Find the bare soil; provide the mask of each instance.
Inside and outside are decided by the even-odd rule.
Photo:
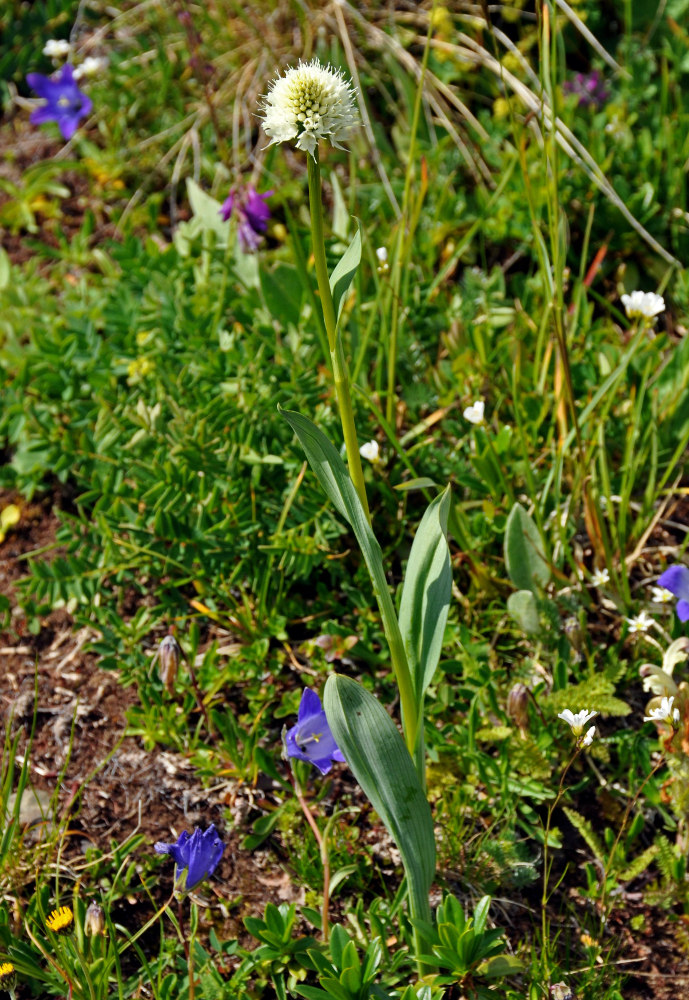
[[[215,823],[227,847],[220,865],[203,894],[219,937],[248,939],[241,920],[245,916],[262,914],[267,901],[301,901],[303,894],[269,850],[243,851],[239,843],[248,830],[232,821],[248,814],[253,792],[228,779],[216,783],[212,789],[203,788],[185,756],[160,748],[145,750],[140,739],[127,735],[127,709],[138,702],[136,687],[123,687],[115,671],[103,671],[87,646],[96,636],[87,629],[75,630],[71,616],[61,609],[42,620],[37,634],[31,634],[16,601],[15,582],[25,574],[25,554],[54,543],[57,523],[50,498],[27,505],[16,497],[0,493],[0,509],[12,501],[22,505],[22,518],[0,546],[0,593],[10,597],[14,606],[11,625],[0,634],[0,710],[13,735],[20,732],[19,756],[27,750],[35,710],[35,732],[29,748],[31,787],[56,797],[58,822],[67,830],[64,857],[65,893],[71,893],[71,866],[83,862],[85,850],[91,845],[106,853],[135,833],[142,835],[145,843],[137,852],[149,869],[155,841],[174,841],[182,830]],[[137,923],[152,913],[146,893],[134,886],[129,898]],[[159,903],[171,893],[173,865],[160,857]]]

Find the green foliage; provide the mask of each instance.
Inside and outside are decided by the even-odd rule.
[[[361,261],[362,246],[361,239],[361,228],[357,221],[357,230],[345,252],[330,275],[330,283],[336,319],[339,321],[348,291],[353,281]]]
[[[49,199],[66,199],[70,194],[70,189],[58,179],[68,170],[73,170],[79,166],[77,163],[65,161],[61,162],[44,161],[27,168],[22,174],[20,184],[0,176],[0,191],[6,196],[6,200],[0,206],[0,225],[15,235],[23,230],[32,233],[38,232],[37,213],[47,218],[60,217],[60,207]]]
[[[520,504],[515,503],[507,519],[505,530],[504,552],[507,571],[513,584],[522,590],[536,593],[538,589],[546,586],[550,578],[550,569],[537,526],[527,511]]]
[[[379,702],[359,684],[344,676],[332,675],[326,684],[324,696],[324,708],[337,745],[341,748],[352,771],[400,850],[409,886],[411,913],[422,919],[427,919],[428,895],[435,871],[435,847],[432,816],[412,759],[395,725]]]
[[[383,999],[387,995],[375,983],[384,955],[384,950],[381,940],[377,938],[368,945],[362,959],[359,956],[356,946],[342,926],[337,925],[333,928],[329,944],[330,955],[329,959],[319,952],[311,950],[310,957],[316,967],[320,989],[305,985],[296,987],[296,992],[310,1000],[367,1000],[371,997]]]
[[[621,699],[615,696],[615,686],[613,678],[606,672],[601,671],[578,684],[573,684],[551,694],[547,698],[548,709],[556,715],[569,706],[585,706],[587,710],[600,712],[603,716],[623,717],[629,714],[631,710],[629,705]],[[614,673],[619,672],[615,668]]]
[[[431,942],[433,955],[426,958],[429,963],[434,962],[440,966],[441,973],[436,981],[445,985],[455,983],[461,987],[475,988],[479,997],[488,997],[492,994],[480,984],[482,980],[504,977],[521,971],[521,963],[510,956],[500,952],[504,945],[504,932],[497,928],[490,929],[486,927],[491,901],[490,896],[484,896],[477,904],[472,916],[467,917],[460,903],[454,896],[446,895],[437,911],[435,928],[425,924],[420,925],[427,939]]]
[[[81,289],[66,297],[59,321],[34,300],[23,312],[23,338],[15,325],[0,354],[7,381],[0,431],[9,440],[14,456],[4,478],[31,493],[49,472],[64,481],[69,477],[79,493],[77,515],[64,515],[60,538],[69,553],[49,563],[35,561],[27,591],[37,606],[61,603],[99,617],[97,591],[116,595],[131,586],[139,593],[153,583],[159,616],[189,613],[189,590],[206,599],[215,613],[238,608],[237,589],[255,596],[257,606],[249,627],[255,630],[268,618],[269,596],[281,591],[287,578],[273,572],[279,560],[294,585],[326,562],[329,546],[342,530],[321,512],[321,501],[309,488],[296,489],[300,462],[288,446],[289,433],[275,411],[274,390],[279,383],[283,401],[317,399],[318,381],[296,376],[309,349],[304,343],[300,360],[274,357],[266,367],[266,343],[274,332],[255,291],[244,294],[226,280],[220,259],[213,257],[205,284],[199,283],[193,260],[132,241],[113,252],[123,273],[89,292]],[[232,333],[221,324],[225,309],[235,316]]]
[[[447,538],[447,524],[451,501],[450,487],[434,499],[428,508],[416,532],[405,572],[399,610],[399,625],[412,678],[417,703],[421,703],[426,690],[434,675],[440,658],[451,597],[452,575]]]
[[[606,856],[606,851],[599,837],[594,831],[591,823],[584,817],[574,809],[565,807],[564,812],[569,820],[582,837],[597,860],[603,864]]]
[[[264,918],[246,917],[244,923],[249,933],[261,943],[246,961],[247,965],[257,967],[261,970],[263,975],[271,981],[280,1000],[286,1000],[287,990],[294,992],[298,976],[303,969],[314,969],[314,964],[311,951],[317,944],[312,937],[296,935],[297,907],[285,903],[278,906],[268,903],[265,910]]]

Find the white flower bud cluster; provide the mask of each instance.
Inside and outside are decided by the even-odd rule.
[[[290,69],[273,83],[265,99],[263,129],[273,142],[296,140],[296,146],[314,156],[319,139],[327,139],[339,149],[359,120],[353,91],[340,72],[324,66],[315,59],[308,63],[300,62],[298,67]]]

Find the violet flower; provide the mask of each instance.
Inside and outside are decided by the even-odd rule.
[[[578,106],[583,107],[591,107],[598,108],[602,106],[608,98],[609,94],[602,76],[597,69],[587,74],[578,73],[563,83],[563,92],[578,96]]]
[[[658,586],[665,588],[678,598],[676,612],[681,622],[689,621],[689,568],[682,564],[675,564],[667,569],[658,579]]]
[[[80,120],[89,114],[93,106],[91,99],[80,90],[75,80],[73,66],[65,63],[58,78],[48,77],[38,73],[27,73],[27,82],[47,103],[32,112],[29,120],[34,124],[41,124],[48,121],[56,121],[64,140],[71,139],[78,127]]]
[[[154,846],[155,852],[171,855],[176,863],[175,880],[178,884],[186,868],[187,872],[184,889],[189,892],[213,873],[221,859],[225,846],[218,836],[215,826],[211,824],[206,831],[196,828],[191,836],[185,831],[181,833],[176,843],[168,844],[158,841]]]
[[[283,735],[286,756],[310,762],[323,774],[329,773],[333,762],[345,762],[344,756],[338,747],[332,734],[319,697],[313,690],[306,688],[303,692],[298,712],[298,723]]]
[[[238,218],[238,235],[241,247],[246,252],[257,251],[271,214],[265,201],[273,194],[273,190],[260,194],[250,185],[244,188],[233,188],[221,207],[220,214],[224,221],[228,221],[235,211]]]

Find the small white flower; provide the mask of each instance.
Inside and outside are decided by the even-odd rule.
[[[674,600],[674,596],[672,592],[663,587],[657,586],[653,586],[652,589],[651,599],[653,603],[666,603]]]
[[[352,128],[356,126],[359,120],[352,88],[339,71],[321,65],[317,58],[308,63],[300,62],[298,67],[288,69],[285,75],[274,81],[265,99],[263,127],[272,143],[296,139],[296,146],[314,156],[318,141],[327,137],[335,147],[342,148],[341,143],[347,139]]]
[[[478,425],[482,425],[485,421],[484,419],[485,403],[482,399],[479,399],[470,406],[464,409],[463,414],[464,418],[473,424]]]
[[[649,710],[649,714],[643,717],[645,721],[663,722],[673,724],[679,722],[679,709],[673,709],[674,696],[662,697],[660,706]]]
[[[654,620],[643,610],[639,615],[629,618],[625,618],[629,632],[633,634],[638,633],[646,633],[654,623]]]
[[[570,725],[573,734],[578,738],[582,735],[584,726],[594,717],[598,714],[598,711],[593,711],[583,710],[577,713],[573,713],[568,708],[556,716]]]
[[[674,708],[673,711],[673,722],[676,728],[679,724],[680,718],[680,712],[678,708]]]
[[[596,733],[596,726],[591,726],[588,730],[585,736],[582,738],[580,743],[581,747],[587,747],[591,745],[595,737]]]
[[[388,252],[386,247],[382,246],[376,249],[376,255],[378,262],[382,265],[387,263],[388,259]]]
[[[380,449],[377,440],[372,440],[362,445],[359,450],[361,457],[369,461],[373,464],[379,464],[381,460],[380,457]]]
[[[640,318],[649,319],[653,318],[665,310],[664,298],[656,293],[637,291],[627,294],[622,294],[621,299],[624,306],[626,314],[629,319]]]
[[[610,575],[607,567],[602,569],[597,569],[592,573],[590,581],[591,585],[597,587],[602,587],[610,582]]]
[[[62,58],[67,56],[70,51],[70,45],[68,41],[60,39],[50,39],[45,44],[43,50],[43,54],[51,58]]]
[[[77,81],[85,77],[92,77],[98,75],[108,62],[103,58],[87,56],[80,65],[75,67],[72,74]]]

